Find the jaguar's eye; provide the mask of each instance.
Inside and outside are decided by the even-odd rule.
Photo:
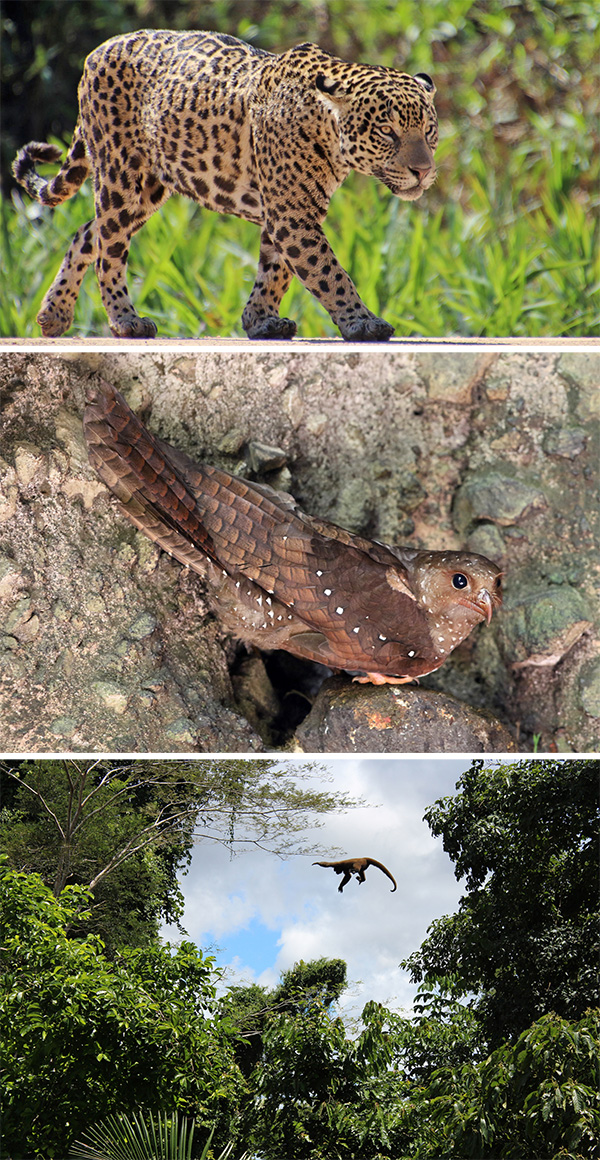
[[[392,138],[396,135],[393,129],[390,125],[382,125],[378,126],[379,132],[383,135]]]
[[[462,590],[468,586],[468,580],[466,576],[462,573],[455,573],[452,578],[452,583],[455,589]]]

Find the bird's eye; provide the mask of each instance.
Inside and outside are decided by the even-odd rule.
[[[466,588],[468,585],[468,580],[466,576],[462,573],[455,573],[452,578],[452,583],[455,588],[460,590]]]
[[[501,576],[497,576],[495,582],[495,588],[500,589],[502,585],[502,581]]]

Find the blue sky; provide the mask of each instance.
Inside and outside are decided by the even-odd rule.
[[[229,851],[215,842],[202,841],[196,846],[189,872],[180,879],[186,902],[183,923],[191,939],[217,957],[218,965],[226,969],[227,982],[256,982],[273,987],[282,972],[301,958],[340,957],[347,961],[350,986],[341,1003],[341,1014],[353,1018],[371,998],[400,1011],[409,1009],[415,989],[397,964],[420,945],[432,920],[455,910],[462,891],[439,839],[433,839],[422,814],[437,798],[453,794],[460,774],[469,767],[471,758],[349,757],[342,755],[318,760],[333,780],[330,786],[365,800],[365,806],[321,817],[321,828],[306,833],[306,843],[318,842],[323,853],[293,856],[283,860],[262,850],[251,849],[231,859]],[[329,859],[344,856],[375,856],[391,870],[399,885],[392,894],[390,881],[375,867],[370,868],[362,886],[353,879],[340,895],[338,878],[331,870],[311,865],[316,858]],[[306,765],[305,757],[282,757],[279,762],[291,768]],[[165,936],[176,941],[176,932],[165,927]]]

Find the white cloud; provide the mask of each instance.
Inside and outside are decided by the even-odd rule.
[[[372,856],[383,862],[397,878],[398,890],[392,893],[390,881],[375,867],[368,869],[366,882],[360,886],[354,879],[339,893],[339,878],[331,870],[311,865],[317,855],[292,857],[284,861],[257,849],[233,858],[219,844],[203,842],[196,848],[189,873],[181,880],[186,902],[183,922],[190,937],[202,947],[219,944],[219,962],[229,968],[229,981],[257,981],[272,987],[281,972],[302,958],[339,957],[346,960],[351,988],[342,1003],[342,1011],[356,1014],[370,998],[397,1007],[408,1005],[415,990],[397,964],[419,946],[432,919],[455,910],[462,890],[454,877],[452,864],[422,818],[424,810],[438,798],[453,794],[456,780],[469,765],[471,759],[349,758],[343,756],[322,761],[334,778],[334,788],[364,799],[370,804],[344,813],[325,816],[323,827],[306,837],[323,843],[323,858],[334,858],[337,848],[349,856]],[[251,934],[240,957],[235,942],[250,926]],[[265,953],[272,954],[272,964],[264,969]]]

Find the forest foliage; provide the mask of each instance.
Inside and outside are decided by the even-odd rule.
[[[358,1026],[350,1031],[335,1010],[347,983],[345,964],[336,959],[295,964],[275,988],[227,986],[213,959],[184,939],[176,949],[146,936],[146,944],[107,948],[92,926],[94,895],[83,885],[65,885],[57,896],[31,867],[25,873],[3,862],[0,887],[3,927],[0,1014],[5,1032],[0,1050],[4,1082],[3,1142],[10,1160],[62,1160],[95,1122],[98,1137],[129,1130],[135,1113],[146,1133],[158,1123],[192,1133],[191,1157],[216,1157],[229,1146],[232,1154],[296,1160],[430,1160],[535,1156],[560,1160],[586,1160],[600,1134],[599,1034],[596,985],[598,781],[600,761],[539,759],[486,765],[479,759],[461,777],[456,794],[431,805],[428,824],[442,839],[466,890],[456,915],[437,920],[407,965],[420,986],[412,1017],[368,1001]],[[41,837],[36,852],[47,878],[52,838],[45,851]],[[490,922],[506,932],[506,954],[490,936]],[[515,1003],[509,1004],[506,975]]]
[[[177,924],[182,916],[181,874],[187,870],[194,845],[202,840],[226,844],[233,854],[254,845],[282,855],[320,848],[306,843],[309,832],[319,830],[319,815],[356,804],[344,793],[331,793],[304,783],[312,778],[317,767],[309,761],[295,765],[293,772],[276,760],[265,758],[252,762],[233,758],[196,763],[188,760],[66,759],[0,761],[0,844],[14,869],[38,872],[57,898],[67,885],[86,886],[91,892],[91,905],[77,932],[99,934],[109,952],[123,945],[147,946],[156,941],[160,922]]]
[[[92,215],[91,195],[82,193],[52,213],[13,190],[9,167],[16,150],[30,139],[69,141],[76,118],[76,91],[85,54],[110,36],[139,27],[205,28],[231,33],[273,52],[307,39],[345,59],[429,73],[435,78],[441,130],[437,184],[416,204],[408,207],[371,179],[352,174],[332,203],[325,229],[340,260],[355,281],[366,304],[407,335],[588,335],[597,331],[599,318],[598,181],[597,130],[600,98],[595,66],[600,50],[600,15],[596,4],[569,0],[448,0],[399,0],[293,0],[190,0],[96,0],[66,5],[57,0],[25,5],[9,0],[4,4],[3,133],[1,218],[7,262],[0,302],[0,333],[15,335],[36,334],[35,314],[75,229]],[[130,282],[136,307],[156,319],[162,336],[241,334],[240,314],[255,277],[259,231],[251,224],[210,213],[176,196],[132,239]],[[337,333],[320,305],[294,280],[281,309],[299,321],[301,333],[319,335]],[[107,333],[107,323],[92,273],[85,278],[72,334]]]

